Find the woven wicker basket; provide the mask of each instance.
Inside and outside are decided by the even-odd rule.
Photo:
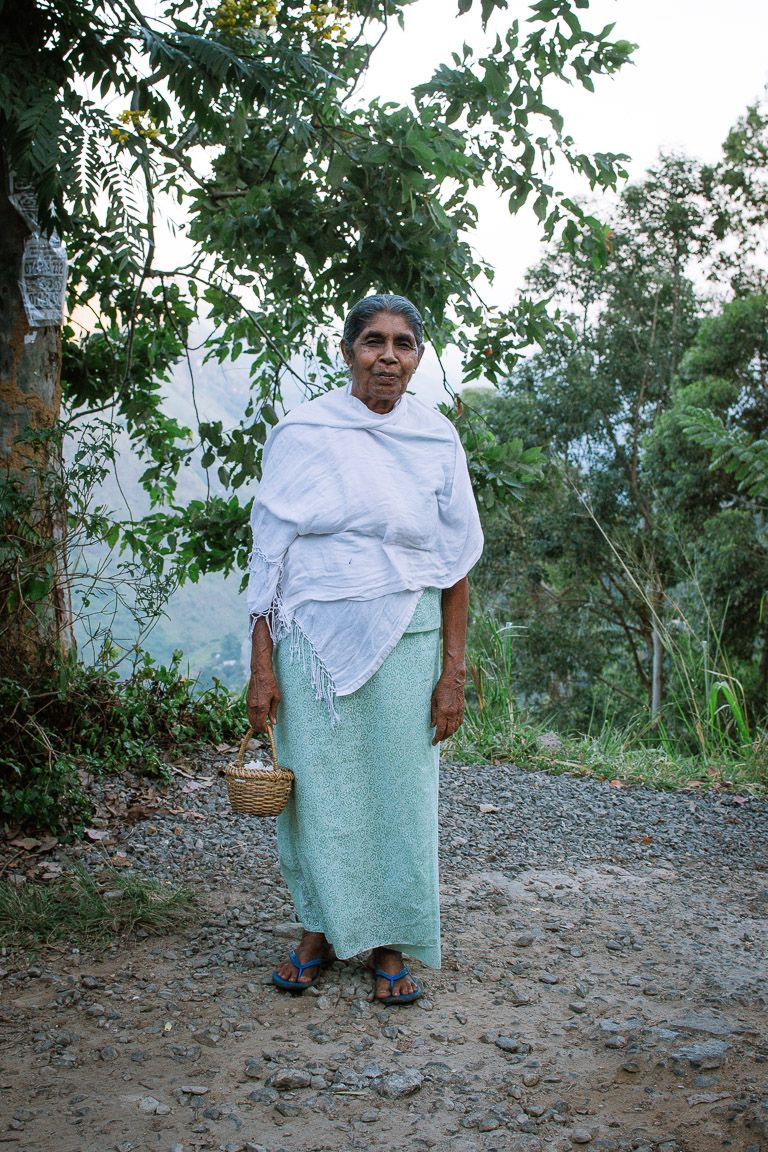
[[[275,746],[272,726],[268,724],[267,728],[273,759],[273,766],[262,764],[243,764],[243,758],[246,747],[253,733],[253,728],[249,729],[240,746],[236,760],[226,767],[225,774],[231,807],[237,813],[261,816],[277,816],[287,803],[294,779],[292,772],[279,766]]]

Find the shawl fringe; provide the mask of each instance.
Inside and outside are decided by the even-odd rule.
[[[280,579],[283,569],[283,560],[271,562],[255,544],[248,558],[248,570],[260,580],[266,589],[274,585],[275,590],[270,606],[266,611],[250,613],[249,638],[252,638],[256,622],[262,618],[266,620],[273,643],[277,644],[280,638],[290,628],[290,621],[285,611],[280,586]]]
[[[315,693],[316,700],[325,702],[328,708],[332,730],[341,721],[335,707],[336,689],[334,681],[322,659],[295,620],[290,627],[290,661],[300,660],[302,668],[310,673],[310,681]]]
[[[280,586],[283,563],[268,560],[262,551],[254,545],[248,561],[249,570],[263,580],[266,586],[275,583],[275,593],[269,608],[263,612],[250,614],[249,636],[252,637],[256,622],[262,618],[266,620],[272,641],[275,647],[286,634],[290,636],[290,662],[300,660],[303,669],[309,673],[316,700],[325,702],[328,708],[332,729],[341,721],[335,707],[336,689],[334,681],[323,660],[297,623],[289,618],[284,606]]]

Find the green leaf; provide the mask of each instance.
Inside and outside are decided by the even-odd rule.
[[[486,25],[495,8],[503,9],[507,9],[508,5],[507,0],[482,0],[481,9],[483,26]]]
[[[546,218],[549,201],[547,195],[542,192],[537,198],[534,203],[533,208],[538,220],[541,222]]]
[[[339,151],[335,151],[327,168],[327,175],[329,186],[334,189],[338,189],[352,168],[352,164],[348,156]]]

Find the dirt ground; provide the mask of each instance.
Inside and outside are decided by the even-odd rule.
[[[609,860],[509,869],[496,856],[485,866],[449,850],[441,873],[445,963],[439,972],[412,965],[425,997],[410,1007],[386,1008],[371,1002],[372,983],[362,958],[336,964],[303,996],[280,994],[270,985],[272,967],[298,937],[278,870],[271,827],[251,875],[234,868],[227,882],[212,883],[200,849],[199,904],[183,934],[125,941],[101,956],[50,950],[22,970],[6,959],[0,1006],[0,1143],[27,1152],[180,1152],[195,1149],[301,1152],[360,1148],[558,1152],[583,1145],[606,1152],[715,1152],[768,1152],[768,895],[762,843],[736,868],[698,866],[695,876],[659,859],[618,865]],[[192,792],[183,802],[192,813],[201,793]]]

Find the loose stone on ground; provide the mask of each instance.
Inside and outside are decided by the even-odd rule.
[[[301,933],[277,867],[274,822],[231,815],[215,759],[186,769],[209,784],[186,793],[171,787],[146,818],[109,828],[116,866],[194,888],[200,902],[183,934],[122,940],[100,957],[71,951],[44,953],[22,969],[3,956],[0,1055],[3,1104],[0,1137],[26,1152],[117,1150],[121,1152],[306,1152],[310,1149],[435,1149],[439,1152],[563,1152],[581,1146],[607,1152],[768,1152],[768,906],[765,856],[768,804],[751,798],[734,805],[730,796],[673,794],[495,766],[443,766],[442,843],[443,968],[437,973],[413,964],[427,995],[411,1009],[377,1006],[363,958],[336,964],[303,996],[282,996],[271,987],[271,970]],[[78,859],[98,878],[104,849],[58,849],[49,861],[65,869]],[[93,783],[115,810],[128,807],[127,779]]]

